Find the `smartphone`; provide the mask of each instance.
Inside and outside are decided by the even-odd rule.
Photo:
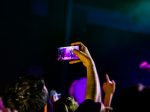
[[[73,53],[73,49],[75,49],[79,50],[79,46],[68,46],[64,47],[59,47],[58,50],[58,56],[57,60],[59,61],[68,60],[75,60],[80,59]]]

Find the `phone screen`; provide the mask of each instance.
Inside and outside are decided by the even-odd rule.
[[[58,56],[57,60],[59,61],[66,60],[75,60],[80,59],[73,53],[73,49],[75,49],[79,50],[79,46],[68,46],[64,47],[59,47],[58,50]]]

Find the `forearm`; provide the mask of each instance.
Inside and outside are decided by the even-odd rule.
[[[111,103],[113,95],[112,93],[110,94],[105,94],[104,100],[104,104],[106,107],[110,107],[111,105]]]
[[[112,110],[111,106],[112,96],[113,98],[113,93],[109,93],[111,94],[105,94],[104,100],[105,112],[110,112],[110,110]]]
[[[86,97],[84,98],[89,99],[90,99],[94,101],[94,102],[98,102],[98,97],[100,97],[99,100],[99,102],[101,102],[100,85],[99,78],[97,72],[95,64],[87,48],[83,43],[79,42],[75,42],[75,43],[70,44],[73,45],[80,45],[80,51],[74,49],[74,54],[76,54],[80,60],[75,61],[71,62],[70,61],[70,65],[72,63],[76,63],[81,61],[86,68],[87,72],[87,76],[86,89]]]
[[[86,99],[91,99],[97,102],[98,100],[99,99],[99,101],[100,103],[101,101],[101,94],[100,89],[100,84],[98,75],[95,64],[93,63],[87,67],[87,76],[86,91]],[[99,98],[97,97],[100,97],[100,98]]]

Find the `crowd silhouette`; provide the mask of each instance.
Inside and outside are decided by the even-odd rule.
[[[47,86],[46,88],[45,81],[40,77],[30,76],[28,75],[23,77],[19,77],[16,81],[12,83],[6,88],[5,93],[0,99],[0,112],[145,112],[149,112],[150,110],[149,106],[150,96],[150,91],[149,87],[145,86],[142,84],[138,84],[134,86],[131,86],[120,91],[117,97],[116,105],[113,108],[111,102],[112,104],[113,97],[116,89],[116,84],[114,80],[111,80],[108,74],[105,75],[105,81],[101,87],[100,83],[101,79],[99,77],[96,67],[95,63],[87,47],[81,42],[75,42],[70,44],[72,45],[70,46],[80,46],[79,50],[74,49],[73,52],[79,59],[77,60],[73,60],[69,61],[69,64],[75,64],[81,62],[85,68],[86,72],[86,84],[85,97],[82,103],[80,104],[75,100],[73,96],[64,96],[60,94],[58,94],[56,90],[54,90],[48,91]],[[150,68],[147,62],[144,62],[140,64],[140,69],[150,70]],[[104,94],[104,98],[102,98],[102,91]]]

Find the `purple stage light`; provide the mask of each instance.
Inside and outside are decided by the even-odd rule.
[[[88,80],[84,77],[85,78],[81,78],[72,82],[70,87],[69,90],[69,95],[74,97],[75,99],[79,104],[83,102],[85,98],[86,84],[86,80]]]

